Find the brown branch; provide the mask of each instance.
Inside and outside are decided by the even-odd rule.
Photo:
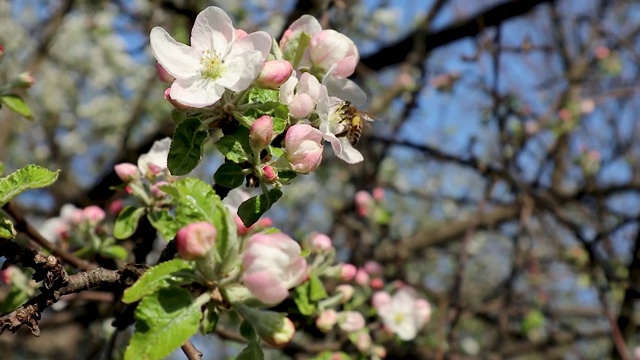
[[[496,26],[507,20],[527,13],[540,4],[550,2],[554,2],[556,0],[512,0],[482,11],[466,19],[457,22],[448,27],[436,32],[424,35],[424,45],[427,52],[441,46],[448,44],[466,37],[475,36],[485,30],[486,28]],[[386,47],[373,54],[361,59],[361,64],[373,70],[379,70],[386,67],[404,62],[406,57],[412,50],[415,44],[414,39],[422,30],[418,29],[396,43]]]
[[[14,219],[14,225],[16,230],[27,235],[30,239],[43,248],[51,252],[51,253],[77,269],[85,271],[96,268],[96,266],[76,257],[69,253],[63,250],[55,244],[44,238],[36,229],[32,227],[20,213],[13,202],[9,202],[1,208]]]
[[[7,329],[15,333],[23,325],[27,326],[35,336],[39,336],[40,330],[38,321],[41,317],[41,313],[49,306],[58,301],[60,297],[68,294],[77,293],[85,290],[104,287],[112,288],[113,287],[120,288],[130,286],[147,268],[134,265],[127,265],[120,270],[112,270],[101,268],[97,268],[89,271],[71,275],[66,277],[67,281],[66,285],[55,290],[51,291],[44,291],[40,294],[13,311],[0,317],[0,335]],[[52,255],[48,257],[56,260]],[[0,249],[4,249],[3,245]]]
[[[0,239],[0,255],[6,258],[5,266],[19,263],[26,267],[32,268],[36,271],[32,277],[36,282],[43,281],[43,288],[55,290],[69,283],[69,276],[62,265],[55,256],[47,255],[36,250],[25,247],[8,239]]]

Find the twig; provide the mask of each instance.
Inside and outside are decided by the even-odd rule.
[[[16,230],[27,235],[32,240],[39,245],[75,268],[84,271],[95,269],[96,265],[87,262],[72,255],[46,239],[35,229],[31,226],[19,212],[13,202],[9,202],[2,207],[3,210],[14,219],[14,223]]]

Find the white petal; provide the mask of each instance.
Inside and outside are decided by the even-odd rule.
[[[263,62],[267,57],[271,49],[272,44],[272,40],[270,35],[263,31],[259,31],[250,34],[238,40],[233,43],[228,56],[231,57],[235,57],[240,56],[244,53],[251,51],[259,51],[262,55]]]
[[[353,164],[361,162],[364,160],[363,155],[356,149],[352,145],[346,137],[342,137],[338,139],[341,145],[341,152],[336,154],[337,157],[349,164]],[[332,145],[333,148],[333,142]],[[335,152],[335,146],[334,149]]]
[[[167,169],[167,159],[171,143],[171,138],[168,137],[158,141],[155,141],[148,153],[141,155],[138,159],[137,165],[143,175],[149,170],[149,165],[151,164],[161,169]]]
[[[293,32],[301,31],[311,35],[313,35],[322,30],[322,26],[321,25],[316,18],[310,15],[304,15],[300,17],[300,18],[293,22],[289,28]]]
[[[163,29],[159,27],[154,27],[150,34],[150,42],[153,55],[166,71],[174,77],[180,79],[190,78],[200,73],[201,66],[200,63],[200,53],[193,48],[176,41]]]
[[[231,20],[224,10],[214,6],[210,6],[198,14],[194,23],[191,34],[191,46],[201,52],[206,50],[215,49],[218,53],[222,55],[226,54],[228,44],[232,42],[234,38],[234,29]]]
[[[246,52],[240,56],[233,58],[225,58],[225,61],[228,65],[225,72],[221,78],[217,80],[217,83],[233,91],[241,91],[247,89],[258,76],[263,63],[262,54],[258,51],[249,51],[251,52]]]
[[[219,100],[224,92],[224,89],[221,85],[210,79],[205,79],[198,76],[184,80],[177,79],[171,87],[171,98],[182,104],[193,107],[200,108],[212,105]]]
[[[367,100],[366,94],[357,84],[350,80],[345,78],[341,79],[336,78],[331,76],[327,76],[323,81],[332,97],[333,96],[349,101],[358,107],[363,105]]]
[[[288,104],[293,100],[294,95],[294,91],[298,83],[298,80],[295,75],[295,70],[290,77],[285,83],[280,86],[279,95],[279,101],[283,103]]]

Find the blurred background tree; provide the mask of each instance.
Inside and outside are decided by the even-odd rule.
[[[640,247],[640,127],[639,120],[640,2],[618,0],[427,0],[423,1],[347,0],[120,1],[26,0],[0,2],[0,42],[4,47],[0,78],[4,83],[26,69],[37,79],[25,97],[34,114],[32,123],[5,109],[0,110],[0,159],[8,173],[30,162],[63,171],[53,187],[20,196],[16,205],[35,224],[57,214],[63,204],[108,206],[116,193],[109,188],[120,182],[112,171],[114,163],[133,161],[157,139],[171,133],[170,106],[163,98],[164,86],[157,78],[147,38],[152,26],[164,26],[180,41],[187,42],[195,15],[207,5],[219,5],[233,16],[235,25],[248,31],[265,30],[278,39],[287,25],[306,12],[355,40],[362,55],[355,79],[370,94],[366,109],[376,121],[366,128],[358,149],[365,155],[364,163],[348,167],[327,151],[320,171],[297,180],[269,215],[281,229],[300,237],[315,231],[328,233],[339,248],[340,260],[360,265],[373,258],[385,265],[384,280],[399,278],[417,288],[434,305],[435,315],[417,340],[390,348],[386,358],[442,359],[447,358],[616,358],[633,359],[633,349],[639,345]],[[45,314],[40,339],[26,332],[0,335],[0,352],[5,359],[54,358],[58,359],[101,358],[110,344],[110,298],[91,292],[69,297],[65,306]],[[197,342],[206,359],[223,359],[238,351],[235,343],[209,336]],[[210,179],[221,160],[210,145],[208,160],[195,170],[201,179]],[[313,357],[313,347],[289,346],[282,353],[297,359]]]

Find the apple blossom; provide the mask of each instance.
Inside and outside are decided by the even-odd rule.
[[[332,30],[323,31],[321,26],[317,19],[308,15],[304,15],[297,20],[293,22],[285,32],[280,42],[280,46],[286,59],[292,62],[295,70],[302,72],[310,72],[318,78],[327,86],[329,93],[342,99],[350,101],[356,106],[360,106],[366,102],[366,95],[360,87],[346,77],[353,73],[359,57],[357,49],[349,38]],[[308,43],[303,40],[305,35]]]
[[[384,291],[379,291],[375,293],[374,293],[372,297],[372,303],[373,307],[378,308],[387,304],[391,302],[391,296],[388,292]]]
[[[328,332],[333,328],[337,321],[338,316],[336,310],[330,309],[322,312],[316,320],[316,327],[324,333]]]
[[[429,308],[428,315],[423,301],[418,301],[412,288],[405,287],[397,291],[393,296],[388,299],[383,295],[373,301],[379,316],[387,328],[397,335],[401,339],[407,341],[415,338],[418,332],[424,325],[429,318],[430,314],[430,306]]]
[[[292,169],[299,173],[307,174],[317,169],[322,159],[322,153],[323,147],[321,143],[322,139],[322,133],[318,130],[307,124],[295,124],[289,128],[285,136],[285,141],[286,157],[290,164]]]
[[[263,175],[264,173],[264,179],[268,181],[266,182],[272,183],[278,180],[278,177],[273,167],[269,165],[265,165],[262,169]]]
[[[165,138],[155,142],[149,152],[140,156],[138,159],[138,168],[144,177],[148,172],[156,176],[167,169],[167,159],[171,143],[171,138]]]
[[[319,128],[325,140],[331,143],[333,150],[337,157],[350,164],[354,164],[364,160],[362,154],[354,148],[347,137],[338,137],[335,135],[344,132],[345,128],[342,117],[339,113],[345,102],[335,97],[329,97],[326,86],[322,86],[320,90],[320,97],[318,101],[316,110],[320,119],[320,124]]]
[[[289,114],[296,119],[300,119],[308,117],[314,109],[319,98],[321,85],[317,78],[306,72],[301,74],[299,80],[296,76],[294,72],[290,78],[280,87],[279,97],[279,101],[289,106]]]
[[[205,257],[210,250],[214,248],[216,242],[217,230],[212,224],[204,221],[200,221],[186,225],[177,232],[176,237],[176,244],[179,255],[186,260],[193,260]]]
[[[325,74],[329,72],[333,76],[340,79],[352,75],[359,60],[359,56],[357,48],[351,39],[344,35],[332,29],[323,30],[313,35],[309,43],[309,55],[312,65],[323,70]]]
[[[311,241],[312,248],[318,251],[324,252],[329,251],[333,248],[331,238],[324,234],[318,233],[312,234]]]
[[[247,244],[247,247],[242,257],[242,282],[262,303],[269,305],[276,305],[283,301],[288,295],[288,290],[302,283],[307,278],[307,263],[301,255],[301,249],[298,243],[285,234],[281,233],[261,234],[252,235]]]
[[[175,100],[171,97],[171,88],[167,88],[164,92],[164,99],[168,101],[174,107],[179,110],[185,110],[189,109],[189,106],[184,105]]]
[[[348,281],[352,280],[355,276],[357,272],[357,268],[354,265],[350,264],[343,264],[341,267],[340,274],[340,278],[344,281]]]
[[[129,163],[121,163],[114,166],[114,169],[117,175],[122,181],[126,183],[130,182],[136,178],[139,174],[137,166],[133,164]]]
[[[258,151],[263,149],[267,147],[271,142],[274,134],[273,129],[273,120],[271,116],[267,115],[263,115],[254,121],[250,128],[249,133],[250,141],[252,148]]]
[[[353,286],[346,284],[341,284],[336,287],[336,293],[338,293],[342,294],[341,302],[344,303],[348,302],[353,296],[355,290]]]
[[[370,277],[368,273],[361,268],[357,270],[355,277],[355,281],[358,285],[363,286],[367,286],[369,285]]]
[[[257,80],[257,84],[262,87],[272,89],[277,89],[290,78],[293,71],[293,68],[290,62],[286,60],[273,60],[265,62],[259,75]]]
[[[153,28],[150,35],[151,48],[154,56],[167,72],[176,79],[171,86],[171,98],[185,105],[199,108],[213,105],[221,98],[226,89],[236,92],[246,90],[257,77],[270,50],[272,42],[271,37],[265,32],[261,31],[236,38],[236,32],[228,15],[221,8],[210,6],[198,14],[192,28],[190,46],[179,43],[160,27]]]
[[[104,210],[97,206],[93,205],[87,207],[82,210],[82,217],[87,221],[94,224],[99,222],[103,220],[106,216],[106,214]]]
[[[357,331],[361,329],[365,326],[365,320],[363,316],[360,312],[354,311],[345,311],[338,314],[338,324],[341,330],[345,332],[353,332]]]
[[[371,260],[364,263],[363,269],[370,275],[374,276],[379,275],[383,272],[383,268],[381,264],[375,261]]]

